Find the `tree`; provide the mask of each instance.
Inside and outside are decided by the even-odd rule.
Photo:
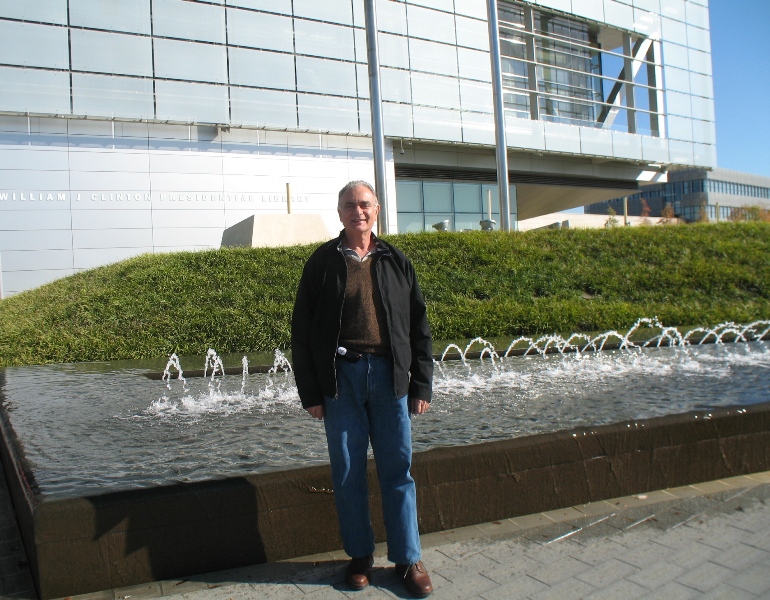
[[[605,223],[605,228],[612,228],[618,226],[619,222],[616,216],[616,211],[612,207],[608,207],[608,210],[607,210],[609,217]]]

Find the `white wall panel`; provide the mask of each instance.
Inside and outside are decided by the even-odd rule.
[[[692,138],[694,142],[701,144],[716,145],[716,136],[715,125],[713,122],[697,120],[693,120],[692,124],[693,136]]]
[[[580,127],[548,122],[543,122],[545,137],[545,150],[556,152],[580,153]]]
[[[693,2],[688,2],[686,5],[686,19],[689,24],[699,28],[708,29],[710,25],[708,8],[704,5],[700,5]]]
[[[224,229],[224,209],[222,207],[207,209],[201,208],[195,211],[181,210],[173,208],[165,209],[153,209],[153,220],[155,228],[183,228],[187,227],[192,228],[196,227],[207,228],[211,228],[215,227]],[[198,243],[192,240],[188,243],[196,244]]]
[[[81,149],[69,149],[69,168],[75,171],[94,171],[140,173],[146,173],[149,169],[151,155],[145,152],[104,150],[92,151]]]
[[[230,83],[238,85],[244,85],[291,90],[295,89],[295,77],[294,56],[289,54],[240,48],[230,48],[229,53],[229,63]]]
[[[661,8],[661,14],[665,17],[681,21],[685,21],[686,17],[685,10],[685,0],[660,0]]]
[[[38,207],[30,206],[25,206],[23,210],[19,209],[15,210],[3,210],[3,203],[0,203],[0,214],[2,214],[3,224],[3,228],[16,231],[36,231],[59,230],[69,230],[71,225],[70,211],[67,209],[53,209],[44,205]]]
[[[384,33],[378,34],[378,42],[380,53],[380,58],[381,66],[386,66],[402,68],[409,68],[409,43],[408,38]],[[365,57],[366,47],[364,42],[362,51]]]
[[[378,29],[382,32],[394,33],[403,35],[407,35],[406,6],[406,2],[394,2],[391,0],[377,0],[376,8],[377,12]],[[358,12],[360,16],[356,23],[359,27],[365,27],[363,4],[363,0],[356,0],[353,5],[361,8]]]
[[[489,52],[489,36],[487,22],[460,16],[456,16],[457,38],[457,45],[481,50]]]
[[[692,141],[693,139],[692,119],[671,115],[668,118],[668,137],[672,139]]]
[[[226,4],[229,6],[235,6],[285,15],[292,15],[292,0],[226,0]]]
[[[697,144],[697,143],[693,145],[693,156],[694,164],[707,167],[716,168],[717,166],[717,153],[716,146],[711,145]]]
[[[294,24],[295,30],[295,47],[298,54],[353,61],[355,60],[355,48],[352,28],[331,24],[297,19]]]
[[[72,233],[68,230],[22,231],[4,231],[0,228],[0,252],[4,252],[7,250],[36,250],[71,249],[72,245]]]
[[[115,117],[145,119],[154,118],[153,91],[152,79],[146,78],[123,77],[111,75],[96,75],[73,73],[72,79],[73,114],[111,118]]]
[[[412,110],[411,105],[387,103],[383,101],[383,125],[384,131],[386,136],[410,138],[414,136]]]
[[[571,12],[579,16],[581,16],[594,21],[603,22],[604,20],[604,5],[603,0],[580,0],[577,2],[573,2],[571,7]],[[546,5],[543,1],[541,5]],[[567,11],[570,11],[568,7]]]
[[[712,75],[712,62],[710,53],[700,51],[693,49],[689,49],[689,68],[693,71],[708,75]]]
[[[73,267],[73,254],[72,249],[63,249],[61,250],[24,250],[20,251],[12,250],[4,251],[2,257],[2,263],[3,271],[34,271],[42,268],[51,270],[68,269]]]
[[[408,103],[411,102],[411,85],[410,74],[408,71],[383,68],[381,70],[382,98],[384,101],[388,101]]]
[[[176,153],[161,153],[155,152],[150,154],[149,161],[149,170],[153,173],[217,174],[221,175],[222,169],[223,157],[218,154]]]
[[[414,70],[457,77],[458,73],[457,58],[456,50],[449,46],[432,42],[420,40],[410,39],[409,43],[411,63],[411,68]]]
[[[248,125],[256,125],[293,128],[297,127],[296,93],[267,90],[259,90],[240,88],[231,88],[231,110],[233,123]]]
[[[678,44],[670,43],[665,43],[664,45],[663,58],[664,64],[684,70],[689,70],[689,50],[686,46],[682,46]]]
[[[50,72],[10,67],[0,67],[0,79],[3,83],[3,94],[0,94],[0,110],[10,112],[31,113],[70,114],[69,81],[69,75],[65,72]]]
[[[160,191],[176,192],[192,190],[209,193],[214,193],[222,190],[222,181],[220,176],[212,174],[184,173],[165,173],[151,172],[150,177],[153,192]]]
[[[298,91],[349,96],[354,98],[357,93],[357,85],[355,64],[351,62],[345,62],[298,56],[296,60],[297,78],[297,87]]]
[[[409,4],[407,8],[408,30],[409,36],[450,44],[456,44],[454,15]]]
[[[29,1],[9,0],[0,0],[0,17],[29,21],[35,21],[65,25],[67,24],[67,0],[36,0],[33,2]]]
[[[95,171],[90,172],[82,171],[71,171],[69,185],[72,189],[89,190],[101,190],[110,191],[115,190],[126,191],[144,191],[150,189],[150,178],[148,172],[123,172],[115,171],[111,172]]]
[[[642,136],[621,132],[613,131],[613,148],[614,156],[618,158],[624,158],[634,160],[642,160]]]
[[[144,76],[152,76],[152,40],[147,37],[108,32],[73,29],[71,35],[72,69],[77,70]]]
[[[42,67],[61,69],[69,68],[68,33],[66,28],[57,26],[18,22],[4,21],[0,20],[0,63],[11,65]]]
[[[223,163],[222,167],[225,178],[225,190],[229,189],[227,184],[231,176],[236,176],[240,175],[251,176],[269,175],[277,177],[283,177],[288,175],[288,167],[289,159],[285,157],[260,156],[255,158],[229,155],[223,158]]]
[[[487,11],[486,0],[455,0],[455,10],[457,14],[464,15],[484,20],[486,23],[487,15]]]
[[[217,83],[227,83],[227,66],[226,51],[224,46],[166,39],[154,39],[154,63],[156,77],[176,79],[187,81],[201,81]]]
[[[318,20],[347,25],[352,25],[352,9],[350,0],[325,0],[321,3],[316,0],[293,0],[294,15],[298,17],[303,17]]]
[[[2,276],[3,278],[3,290],[5,295],[9,296],[22,291],[35,288],[60,278],[65,277],[74,273],[74,269],[52,270],[22,271],[11,272],[4,269]]]
[[[580,147],[581,153],[596,156],[613,156],[612,131],[589,127],[579,127],[580,135]]]
[[[299,128],[326,131],[351,132],[358,132],[358,102],[354,99],[329,97],[330,96],[315,96],[307,94],[298,94],[298,112]]]
[[[491,113],[494,111],[493,102],[493,93],[491,83],[472,82],[463,80],[460,80],[460,89],[462,108],[465,111],[469,111]]]
[[[152,229],[148,228],[142,229],[113,229],[101,228],[93,230],[77,230],[73,231],[73,246],[76,250],[80,249],[99,248],[103,249],[122,248],[143,248],[152,246],[153,242],[153,234]]]
[[[42,171],[20,170],[7,170],[2,172],[2,179],[0,179],[0,189],[10,191],[21,190],[19,191],[36,193],[40,191],[62,191],[69,188],[69,175],[67,171]]]
[[[462,131],[463,141],[467,143],[478,144],[495,144],[495,131],[493,115],[489,114],[462,112]]]
[[[663,41],[670,41],[682,45],[687,45],[687,26],[683,22],[663,17],[661,20],[661,25],[662,29],[661,33]]]
[[[608,24],[625,29],[630,29],[634,21],[634,14],[633,7],[627,4],[614,0],[605,0],[604,5],[605,19]]]
[[[691,48],[710,53],[711,49],[710,39],[708,30],[707,30],[692,26],[688,24],[687,27],[687,36],[688,44]]]
[[[279,173],[274,173],[260,173],[237,175],[227,175],[224,179],[224,189],[227,194],[262,194],[266,193],[275,194],[281,193],[285,194],[285,184],[290,181],[289,165],[288,160]],[[242,201],[236,198],[235,202]]]
[[[148,198],[150,194],[149,190],[133,191],[122,191],[113,189],[105,190],[91,190],[75,189],[72,193],[71,207],[73,212],[80,211],[107,212],[114,210],[123,211],[129,210],[136,211],[146,210],[151,206]]]
[[[227,8],[228,43],[233,45],[288,52],[293,52],[294,35],[291,17]]]
[[[693,95],[701,96],[707,98],[713,98],[713,82],[710,76],[690,72],[690,88]]]
[[[653,163],[658,163],[665,164],[669,162],[668,140],[649,136],[642,136],[642,154],[643,160]]]
[[[217,43],[225,43],[225,10],[223,6],[215,6],[198,2],[191,2],[183,0],[152,0],[153,33],[157,36],[205,41]]]
[[[668,90],[689,94],[690,92],[690,73],[685,70],[666,66],[664,70],[665,89]]]
[[[33,170],[37,171],[44,170],[65,170],[69,169],[68,160],[68,151],[64,149],[38,149],[10,146],[0,146],[0,188],[4,187],[2,170]]]
[[[99,249],[76,249],[74,252],[74,265],[75,269],[88,269],[97,267],[122,261],[143,254],[152,253],[153,248],[150,246],[142,248],[121,248]]]
[[[681,141],[677,140],[669,140],[669,151],[671,163],[676,164],[689,165],[693,164],[693,146],[692,142]]]
[[[692,114],[691,95],[672,91],[666,93],[666,107],[669,115],[676,115],[689,117]]]
[[[152,212],[147,203],[142,203],[141,207],[133,210],[114,207],[122,205],[115,203],[109,209],[98,205],[86,210],[72,210],[72,230],[130,229],[152,229]]]
[[[414,104],[418,105],[433,106],[456,109],[460,109],[460,100],[458,80],[454,78],[445,77],[423,73],[412,73],[412,96]]]
[[[69,0],[70,25],[100,29],[146,34],[151,34],[150,0],[112,0],[108,2],[101,0]],[[19,0],[9,0],[15,2]]]
[[[506,137],[508,146],[514,148],[522,148],[538,150],[545,150],[545,139],[543,122],[526,119],[522,119],[510,116],[506,116]]]
[[[414,133],[415,137],[427,139],[450,141],[462,141],[462,130],[459,111],[415,106],[413,110],[414,128]]]
[[[458,48],[457,52],[458,60],[458,71],[461,78],[478,80],[487,82],[491,82],[491,65],[489,53],[465,48]]]
[[[176,251],[181,247],[185,246],[194,245],[201,247],[205,247],[216,248],[220,247],[224,227],[208,228],[189,228],[175,227],[173,228],[159,228],[155,230],[154,237],[154,245],[156,249],[161,248],[170,248]]]
[[[660,16],[657,14],[634,8],[634,31],[644,34],[646,36],[658,39],[660,38],[662,25],[661,23]]]
[[[709,121],[715,121],[714,101],[711,99],[698,96],[691,96],[692,114],[693,118]]]
[[[163,119],[209,123],[229,123],[228,106],[228,91],[226,87],[182,82],[156,81],[157,119]]]

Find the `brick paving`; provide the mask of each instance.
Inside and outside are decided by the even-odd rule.
[[[770,598],[770,472],[766,472],[605,501],[422,536],[425,562],[432,574],[435,590],[432,599],[492,600],[585,598],[590,599],[635,599],[722,598],[732,600]],[[385,558],[385,545],[378,545],[371,587],[358,593],[346,589],[344,582],[345,555],[337,552],[187,578],[146,584],[74,597],[73,600],[115,600],[168,597],[190,600],[236,600],[251,598],[324,600],[353,598],[362,599],[409,598]],[[0,543],[0,595],[33,599],[17,532],[15,541]],[[0,528],[12,536],[15,523],[9,524],[7,491],[0,490]],[[19,581],[20,588],[14,591],[9,583]]]

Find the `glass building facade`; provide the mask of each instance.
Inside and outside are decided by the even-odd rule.
[[[78,271],[143,253],[219,247],[223,230],[254,214],[286,211],[286,183],[291,185],[293,211],[319,213],[331,232],[336,231],[335,193],[347,179],[373,179],[364,0],[0,0],[0,294],[7,296]],[[670,167],[714,167],[716,162],[707,0],[502,0],[498,2],[513,221],[638,191],[638,182],[662,178]],[[486,0],[377,0],[390,233],[427,229],[446,220],[451,230],[476,229],[489,213],[488,191],[493,191],[492,218],[497,221],[495,138]]]

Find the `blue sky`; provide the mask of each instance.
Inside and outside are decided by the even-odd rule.
[[[719,167],[733,169],[770,177],[770,36],[767,31],[770,20],[770,0],[710,0],[711,33],[717,139],[717,159]]]

